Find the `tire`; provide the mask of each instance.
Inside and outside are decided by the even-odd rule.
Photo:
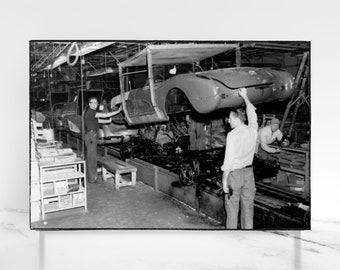
[[[133,146],[128,143],[123,143],[120,148],[120,155],[123,160],[124,158],[124,160],[132,157],[134,153],[134,149]]]
[[[189,186],[193,185],[196,181],[196,173],[190,165],[191,164],[182,164],[180,167],[179,177],[180,183],[184,185]]]

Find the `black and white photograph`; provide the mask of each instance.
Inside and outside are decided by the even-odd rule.
[[[31,174],[30,183],[31,229],[174,229],[223,230],[310,229],[310,143],[311,110],[310,99],[310,41],[168,41],[131,41],[71,41],[30,41],[30,128]]]
[[[4,1],[0,4],[1,50],[0,222],[0,269],[51,270],[69,269],[208,270],[299,270],[340,269],[339,152],[338,134],[339,96],[338,86],[340,54],[337,49],[339,26],[338,6],[336,1],[222,1],[218,0],[124,1],[49,1],[36,0],[32,1]]]

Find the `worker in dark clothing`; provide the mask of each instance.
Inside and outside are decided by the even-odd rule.
[[[100,112],[97,112],[98,102],[97,97],[91,97],[89,100],[89,108],[85,114],[84,118],[85,128],[85,136],[86,154],[87,172],[87,176],[88,182],[93,183],[97,182],[98,184],[97,177],[97,134],[99,127],[98,118],[104,118],[111,117],[121,112],[121,106],[118,111],[104,113]]]

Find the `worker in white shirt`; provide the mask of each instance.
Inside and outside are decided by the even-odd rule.
[[[255,191],[256,193],[254,174],[252,166],[256,144],[258,126],[255,108],[249,100],[247,94],[247,88],[239,88],[239,94],[243,99],[246,105],[246,112],[248,119],[248,125],[245,125],[246,117],[244,110],[231,110],[228,121],[232,129],[228,134],[226,140],[226,146],[224,162],[221,168],[223,172],[222,183],[225,195],[226,221],[226,229],[237,229],[238,221],[239,206],[241,202],[241,229],[253,229],[253,214]]]
[[[271,144],[277,140],[277,141],[281,141],[283,137],[283,135],[280,129],[279,128],[280,121],[276,118],[272,118],[270,124],[270,125],[260,128],[258,132],[258,136],[257,140],[256,151],[255,150],[256,156],[260,159],[267,160],[269,155],[267,154],[272,153],[277,153],[281,151],[279,148],[275,148],[268,146]],[[288,140],[285,139],[282,145],[285,146],[289,144]]]

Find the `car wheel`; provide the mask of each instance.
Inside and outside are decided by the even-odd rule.
[[[125,143],[121,145],[120,150],[120,155],[122,159],[127,159],[132,157],[134,152],[133,146],[127,143]]]
[[[179,179],[182,185],[190,186],[193,185],[196,180],[196,174],[192,167],[191,168],[190,164],[183,164],[180,166]]]

